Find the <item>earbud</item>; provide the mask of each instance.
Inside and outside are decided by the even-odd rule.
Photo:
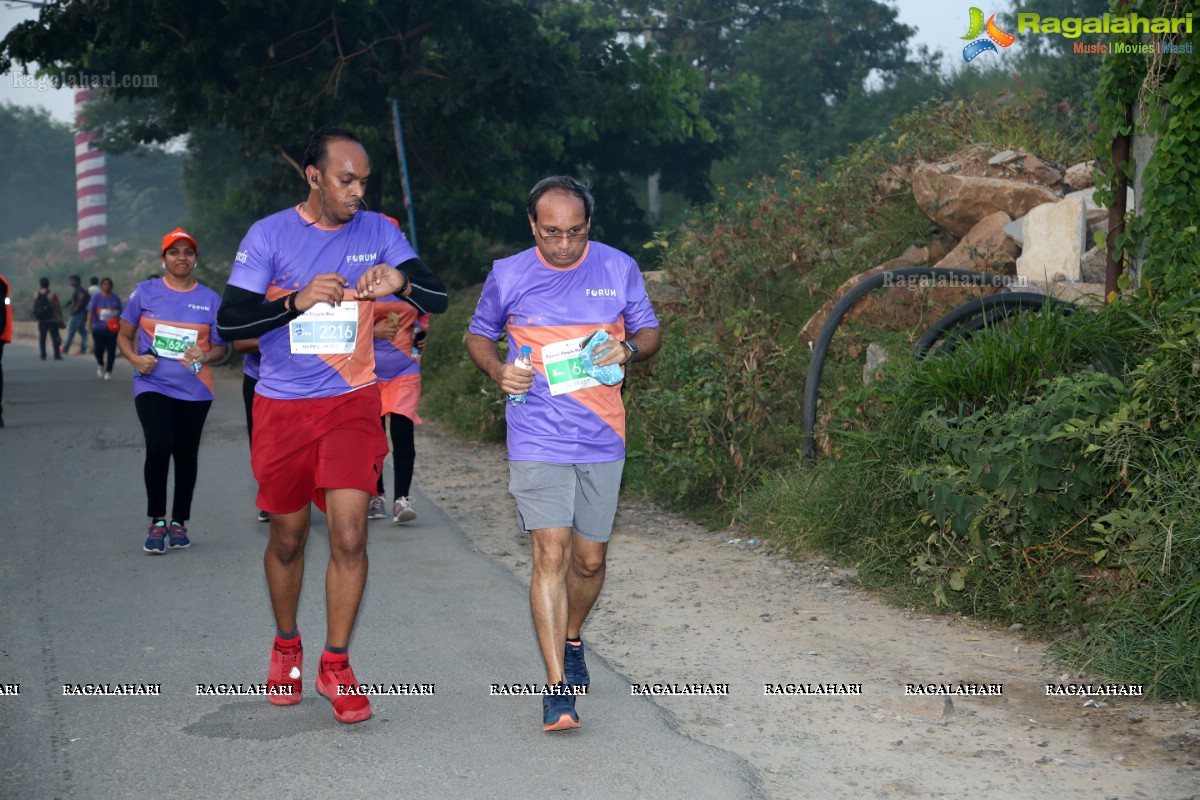
[[[309,177],[312,183],[316,184],[317,180],[317,175],[313,175]]]

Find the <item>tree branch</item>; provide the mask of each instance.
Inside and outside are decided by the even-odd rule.
[[[161,23],[160,21],[159,25],[175,34],[179,38],[181,42],[187,42],[186,38],[183,33],[176,28],[166,23]]]
[[[286,162],[291,165],[303,183],[304,177],[303,169],[300,164],[290,156],[282,146],[276,143],[275,147]]]

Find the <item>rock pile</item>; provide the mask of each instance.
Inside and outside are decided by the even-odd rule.
[[[1081,162],[1066,169],[1032,154],[1010,149],[988,155],[988,148],[974,146],[942,162],[917,164],[910,172],[914,199],[934,223],[961,240],[958,247],[934,266],[970,268],[1014,274],[1032,289],[1072,297],[1093,292],[1102,295],[1104,251],[1093,246],[1095,232],[1107,232],[1107,212],[1093,201],[1095,162]],[[1085,285],[1049,288],[1050,284],[1065,283]]]
[[[846,291],[864,277],[888,269],[925,264],[1012,275],[1015,287],[1073,301],[1088,297],[1103,299],[1105,252],[1094,244],[1107,233],[1107,210],[1099,207],[1093,198],[1095,162],[1084,162],[1065,168],[1036,155],[1012,149],[1000,150],[982,145],[967,148],[942,161],[894,167],[881,176],[876,187],[884,197],[910,189],[917,204],[936,225],[958,242],[947,252],[936,253],[913,247],[899,258],[893,259],[847,281],[805,325],[801,336],[812,343],[833,305]],[[850,317],[888,315],[889,310],[913,304],[903,288],[891,288],[865,299]],[[951,302],[970,293],[961,289],[925,298],[936,306]]]

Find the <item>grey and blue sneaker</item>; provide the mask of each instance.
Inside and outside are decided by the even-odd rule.
[[[568,640],[565,647],[564,666],[564,675],[567,682],[570,686],[586,687],[590,685],[590,677],[585,663],[583,643],[581,639],[578,645],[571,644]]]
[[[143,547],[144,551],[151,554],[163,554],[165,551],[165,543],[164,539],[167,529],[164,522],[156,522],[149,525],[148,536]]]
[[[173,520],[167,528],[168,538],[168,544],[171,549],[182,549],[190,546],[190,540],[188,536],[186,527],[182,524]]]
[[[257,520],[262,523],[270,523],[270,516],[268,512],[262,510],[258,510]]]
[[[559,684],[556,691],[543,693],[543,728],[544,732],[567,730],[582,727],[575,709],[575,696],[567,684]]]
[[[386,497],[381,496],[373,496],[370,498],[367,515],[368,519],[383,519],[386,515],[385,509],[386,503]]]

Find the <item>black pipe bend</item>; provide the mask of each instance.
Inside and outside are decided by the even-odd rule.
[[[1010,292],[972,299],[950,311],[925,332],[913,347],[913,355],[918,360],[922,360],[937,342],[943,338],[950,340],[971,333],[1004,317],[1015,311],[1035,310],[1049,304],[1068,315],[1078,308],[1075,304],[1033,292]]]
[[[802,413],[803,443],[803,458],[810,461],[815,455],[815,422],[819,385],[827,353],[834,333],[846,314],[863,296],[885,284],[911,278],[953,279],[982,287],[1007,287],[1009,280],[1008,276],[962,269],[919,266],[884,271],[865,278],[853,287],[836,303],[822,327],[813,345],[812,355],[807,372]]]

